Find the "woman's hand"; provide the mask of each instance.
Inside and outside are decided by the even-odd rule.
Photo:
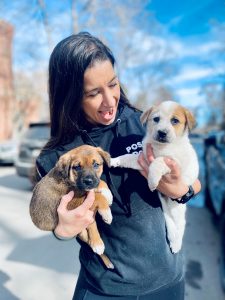
[[[171,172],[170,173],[163,176],[162,177],[157,188],[157,190],[161,192],[163,194],[171,198],[177,199],[181,197],[188,192],[188,187],[183,181],[181,177],[181,174],[180,169],[176,162],[169,158],[165,157],[164,159],[166,164],[170,168]],[[148,172],[149,166],[154,159],[153,152],[150,144],[147,144],[146,158],[145,158],[143,153],[140,154],[139,157],[138,161],[141,167],[142,167],[142,171],[140,171],[141,174],[148,179]],[[199,180],[197,179],[192,186],[196,195],[201,189],[201,185]]]
[[[73,198],[75,192],[71,191],[67,194],[63,196],[57,210],[58,214],[59,220],[58,224],[54,231],[56,235],[61,236],[67,238],[76,236],[78,234],[89,225],[95,221],[93,216],[94,212],[90,210],[91,206],[92,206],[95,199],[95,195],[93,190],[88,193],[88,194],[84,202],[78,207],[76,209],[70,210],[67,209],[67,205]]]

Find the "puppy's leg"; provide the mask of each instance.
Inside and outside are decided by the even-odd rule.
[[[100,256],[105,265],[108,269],[114,269],[114,265],[113,264],[105,254],[104,254],[100,255]]]
[[[85,229],[81,231],[78,236],[81,240],[87,243],[88,243],[88,233],[86,229]]]
[[[96,222],[95,221],[87,227],[88,235],[89,238],[88,243],[94,252],[100,255],[102,255],[104,253],[105,247],[103,242],[100,236],[97,226]]]
[[[141,170],[141,168],[139,164],[138,163],[138,158],[139,154],[126,154],[115,158],[111,158],[110,162],[110,166],[113,167],[119,167],[130,168],[138,170]]]
[[[109,188],[108,189],[108,185],[104,181],[100,180],[100,183],[98,187],[95,191],[97,193],[101,193],[103,197],[107,200],[108,204],[108,205],[112,205],[113,200],[113,196]]]
[[[95,196],[96,207],[98,212],[102,217],[105,223],[110,224],[111,224],[113,216],[112,218],[112,215],[111,210],[109,206],[107,198],[100,192],[101,193],[96,193]]]
[[[102,195],[107,201],[108,205],[112,205],[113,200],[113,196],[111,192],[108,188],[100,188],[99,191]]]
[[[185,223],[186,223],[185,219],[186,205],[180,204],[176,202],[171,200],[170,198],[166,197],[159,193],[159,197],[161,201],[162,206],[166,224],[167,231],[167,235],[170,245],[171,250],[173,253],[177,253],[181,248],[182,247],[182,243],[185,227]]]
[[[150,165],[149,168],[148,180],[148,184],[151,191],[154,191],[157,187],[162,176],[168,173],[170,173],[171,170],[170,169],[166,164],[163,158],[164,157],[159,157],[155,159],[154,160]]]

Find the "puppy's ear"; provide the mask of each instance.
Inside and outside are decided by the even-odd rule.
[[[109,153],[103,150],[102,148],[98,147],[97,146],[97,150],[100,155],[103,159],[105,163],[109,166],[110,166],[110,158],[111,158]]]
[[[62,155],[56,165],[56,168],[60,175],[61,176],[64,178],[68,178],[69,177],[69,173],[71,165],[71,156],[66,154]]]
[[[185,115],[188,128],[190,130],[194,128],[196,124],[196,121],[192,113],[192,112],[187,109],[184,108],[184,111]]]
[[[142,124],[146,123],[149,118],[149,117],[153,110],[153,107],[151,107],[151,108],[142,113],[142,114],[140,118],[140,120]]]

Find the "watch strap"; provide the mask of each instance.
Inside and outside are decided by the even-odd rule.
[[[184,204],[188,202],[194,195],[195,194],[194,191],[193,187],[191,185],[187,188],[189,188],[187,193],[180,198],[179,199],[175,199],[171,198],[172,200],[177,202],[181,204]]]

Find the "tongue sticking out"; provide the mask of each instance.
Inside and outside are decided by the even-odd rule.
[[[104,119],[111,119],[111,118],[113,114],[113,112],[111,111],[102,111],[101,114],[102,115]]]

